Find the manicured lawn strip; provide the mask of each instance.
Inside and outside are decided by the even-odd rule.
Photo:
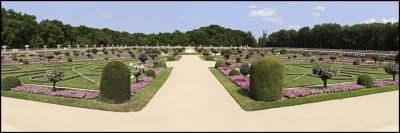
[[[53,97],[44,95],[15,92],[9,91],[1,91],[1,95],[6,97],[10,97],[28,100],[38,101],[41,102],[57,104],[69,106],[86,108],[93,109],[103,110],[107,111],[128,112],[134,112],[139,111],[144,108],[147,104],[161,87],[169,76],[173,68],[169,68],[164,70],[161,75],[152,80],[149,84],[127,102],[122,104],[111,104],[103,102],[96,100],[91,100],[75,99],[69,98]]]
[[[336,99],[340,99],[344,98],[360,96],[378,93],[399,90],[399,85],[381,87],[377,88],[367,88],[359,90],[346,92],[332,93],[323,94],[297,98],[293,99],[288,99],[284,98],[281,100],[272,102],[268,102],[256,101],[245,95],[245,92],[243,91],[229,79],[223,75],[220,71],[214,68],[209,68],[210,70],[219,81],[225,88],[229,93],[242,108],[247,111],[252,111],[265,109],[281,107],[297,105],[324,101]]]

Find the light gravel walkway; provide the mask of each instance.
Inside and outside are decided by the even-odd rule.
[[[197,55],[184,55],[180,61],[172,62],[168,62],[168,66],[173,66],[174,68],[170,76],[162,87],[145,108],[139,112],[111,112],[64,106],[17,99],[4,97],[1,98],[2,106],[2,131],[13,131],[17,130],[34,131],[383,131],[399,131],[399,91],[395,91],[358,97],[301,105],[248,112],[244,111],[234,100],[213,75],[207,67],[214,66],[213,62],[202,61]]]

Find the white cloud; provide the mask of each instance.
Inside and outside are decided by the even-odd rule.
[[[253,5],[248,6],[253,9],[257,8],[257,6]]]
[[[366,20],[365,19],[364,23],[374,23],[378,21],[374,18],[370,18]]]
[[[249,12],[249,16],[252,17],[260,17],[262,21],[266,21],[276,24],[282,24],[284,23],[283,19],[279,16],[276,10],[269,8],[265,8],[263,9],[254,9]]]
[[[390,22],[393,23],[398,22],[398,20],[394,18],[383,18],[382,17],[381,22],[386,23]]]
[[[98,16],[106,18],[108,18],[112,17],[112,15],[108,13],[102,13],[98,14]]]
[[[273,16],[275,17],[267,17],[262,19],[262,21],[268,21],[275,24],[279,24],[279,25],[284,23],[284,22],[281,17],[277,16]]]
[[[310,15],[318,17],[321,15],[320,12],[314,12]]]
[[[290,29],[296,30],[301,28],[301,26],[295,25],[289,25],[287,26],[289,30]]]
[[[370,18],[366,20],[365,19],[364,23],[386,23],[390,22],[393,23],[398,22],[398,19],[392,18],[384,18],[377,20],[379,19],[371,18]]]
[[[249,12],[249,16],[254,17],[268,17],[273,15],[276,14],[276,11],[272,9],[268,8],[263,8],[265,9],[256,9],[252,10]]]
[[[313,10],[320,11],[325,11],[325,8],[321,6],[316,6],[318,7],[314,7]]]

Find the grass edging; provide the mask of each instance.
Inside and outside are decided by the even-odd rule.
[[[235,100],[244,110],[249,111],[253,111],[265,109],[281,107],[297,105],[311,103],[324,101],[338,99],[360,96],[378,93],[392,91],[399,90],[399,86],[397,85],[388,86],[376,88],[366,88],[358,90],[345,92],[333,93],[329,93],[309,96],[305,97],[301,97],[293,99],[289,99],[283,98],[282,100],[271,102],[256,101],[247,96],[245,96],[245,92],[240,89],[240,88],[224,75],[216,68],[210,67],[209,69],[218,80]]]
[[[106,111],[127,112],[134,112],[139,111],[143,109],[162,86],[169,76],[173,68],[167,68],[157,77],[150,82],[147,86],[142,89],[126,103],[118,104],[111,104],[107,103],[97,100],[92,100],[76,99],[70,98],[54,97],[45,95],[25,93],[21,92],[1,91],[1,96],[16,98],[35,101],[55,104],[62,105],[77,107],[85,108],[102,110]]]

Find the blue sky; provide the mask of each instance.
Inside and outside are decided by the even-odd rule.
[[[327,23],[338,23],[344,25],[351,25],[359,23],[382,22],[397,22],[399,19],[399,2],[263,2],[259,1],[239,2],[21,2],[7,2],[1,1],[2,7],[8,9],[14,9],[15,11],[35,15],[38,20],[49,19],[56,19],[61,21],[66,24],[70,24],[74,26],[84,25],[97,28],[108,28],[120,31],[126,31],[131,33],[138,32],[146,33],[171,32],[175,30],[186,31],[212,24],[216,24],[234,29],[252,32],[255,37],[259,37],[264,29],[269,33],[282,29],[297,29],[304,26],[312,26],[316,24]]]

